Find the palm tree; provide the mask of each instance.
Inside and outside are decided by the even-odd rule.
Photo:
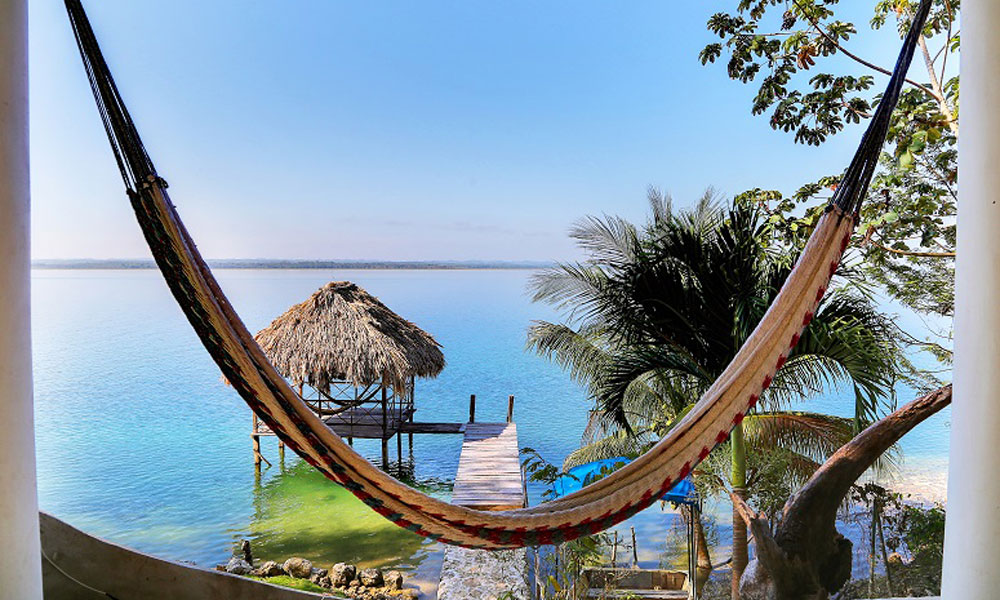
[[[542,271],[531,281],[535,300],[551,304],[563,313],[564,323],[536,322],[529,331],[528,346],[560,364],[586,387],[596,406],[587,436],[593,442],[571,458],[637,451],[665,434],[722,372],[765,313],[793,266],[799,252],[778,242],[762,209],[745,202],[725,207],[709,189],[691,210],[674,212],[669,198],[651,189],[649,196],[651,218],[641,227],[615,216],[587,217],[570,232],[588,258]],[[785,445],[804,459],[799,466],[814,468],[823,451],[837,448],[847,434],[874,420],[884,404],[889,404],[901,354],[897,328],[876,307],[850,269],[842,268],[806,330],[762,399],[760,412],[734,429],[729,442],[731,461],[730,486],[744,498],[748,487],[745,431],[754,433],[753,448],[760,449],[762,440]],[[808,413],[778,413],[778,408],[840,385],[852,386],[855,400],[853,427],[815,427],[820,416]],[[746,527],[741,517],[733,514],[734,594],[747,557]]]

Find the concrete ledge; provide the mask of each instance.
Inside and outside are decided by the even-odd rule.
[[[153,557],[91,536],[45,513],[40,513],[42,551],[49,560],[42,558],[44,596],[45,600],[107,600],[108,596],[121,600],[316,600],[330,597],[280,587],[224,573]]]

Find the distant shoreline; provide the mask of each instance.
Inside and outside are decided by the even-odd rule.
[[[537,269],[553,266],[553,262],[531,261],[394,261],[362,260],[277,260],[255,259],[218,259],[208,261],[210,267],[221,269],[323,269],[392,270],[426,270]],[[156,269],[156,264],[150,259],[41,259],[32,261],[31,269],[48,270],[62,270],[66,269],[87,270],[139,270]]]

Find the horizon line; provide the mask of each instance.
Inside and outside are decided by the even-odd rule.
[[[229,258],[225,259],[205,259],[211,268],[226,269],[413,269],[537,269],[555,266],[558,261],[496,260],[376,260],[354,259],[268,259]],[[31,259],[31,269],[48,270],[73,269],[84,270],[150,270],[158,268],[152,258],[129,259],[117,258],[103,259],[81,258],[70,259]]]

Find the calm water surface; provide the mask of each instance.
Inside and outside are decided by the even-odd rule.
[[[257,556],[276,559],[299,554],[325,565],[342,561],[404,568],[430,594],[440,565],[440,548],[387,522],[290,453],[279,463],[275,440],[264,438],[264,454],[274,465],[255,478],[249,438],[250,411],[234,392],[220,381],[219,371],[198,342],[156,271],[37,271],[33,273],[33,315],[39,492],[41,508],[88,532],[157,555],[209,566],[226,561],[240,538],[251,539]],[[530,303],[525,290],[531,272],[495,270],[430,271],[220,270],[216,275],[252,332],[330,280],[352,280],[377,296],[391,308],[434,335],[443,346],[448,365],[437,379],[417,381],[417,421],[462,421],[467,419],[469,393],[477,394],[477,414],[480,420],[504,420],[507,395],[515,394],[519,441],[557,463],[578,446],[589,406],[581,389],[554,365],[524,351],[525,333],[532,320],[555,318],[547,307]],[[948,413],[924,423],[903,443],[905,485],[926,499],[944,499]],[[403,465],[423,490],[447,499],[457,466],[461,435],[417,435],[411,453],[404,442]],[[619,528],[636,527],[641,565],[651,567],[674,559],[677,517],[671,510],[653,507]],[[802,408],[850,414],[851,401],[837,395],[812,401]],[[379,455],[378,441],[358,440],[354,448],[373,459]],[[727,537],[724,516],[719,523],[720,539]],[[901,401],[912,397],[912,391],[899,389]],[[539,489],[532,489],[532,502],[539,501]]]

